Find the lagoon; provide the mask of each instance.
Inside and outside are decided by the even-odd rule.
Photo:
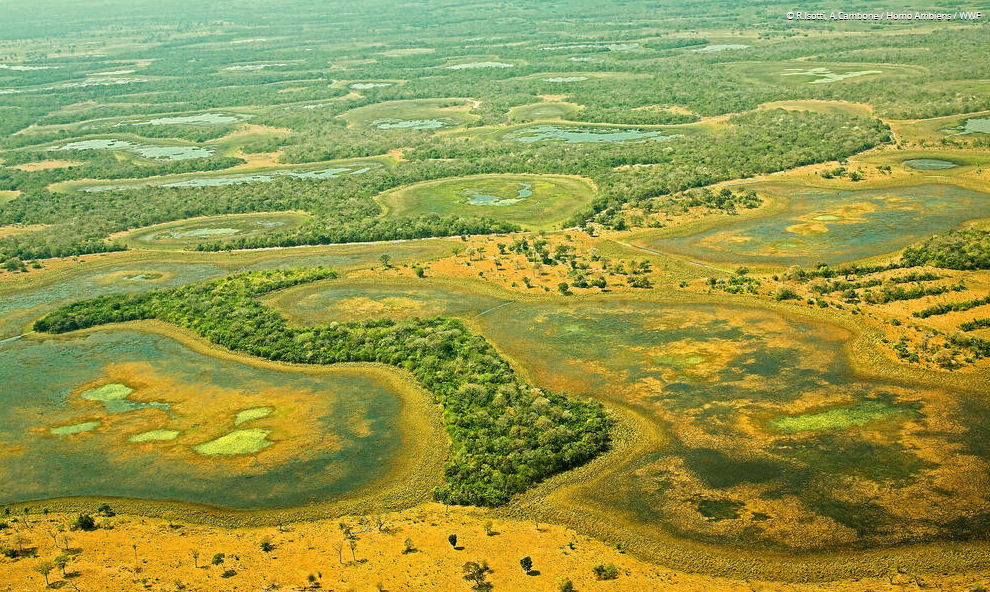
[[[674,134],[661,130],[646,130],[634,128],[618,128],[565,126],[548,124],[526,127],[512,132],[507,136],[517,141],[529,143],[547,141],[561,141],[567,143],[629,142],[665,141],[681,137],[681,134]]]
[[[47,148],[51,151],[102,150],[123,150],[134,153],[146,158],[173,160],[181,160],[210,157],[214,151],[210,148],[199,146],[168,146],[140,144],[124,140],[97,138],[70,142],[64,145]]]

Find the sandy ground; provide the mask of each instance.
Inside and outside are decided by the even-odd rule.
[[[80,161],[64,160],[45,160],[17,165],[11,168],[29,172],[67,167],[80,165],[85,163]]]
[[[487,561],[491,569],[489,580],[497,591],[555,591],[561,577],[569,578],[578,592],[659,590],[685,592],[717,591],[918,590],[915,580],[907,575],[883,580],[840,581],[824,584],[792,584],[731,580],[673,571],[644,562],[560,526],[494,519],[491,535],[486,534],[484,511],[430,505],[384,516],[384,528],[380,532],[372,518],[363,527],[355,517],[274,527],[229,530],[129,516],[98,519],[103,527],[93,532],[68,531],[69,563],[64,577],[57,567],[49,576],[53,588],[71,590],[237,591],[318,589],[340,591],[471,590],[461,574],[466,561]],[[34,567],[66,552],[57,546],[48,532],[70,518],[60,515],[32,516],[28,526],[18,517],[17,526],[25,548],[37,548],[38,558],[0,559],[0,592],[44,589],[44,578]],[[922,585],[948,590],[967,590],[988,580],[980,576],[953,576],[936,582],[922,580]],[[619,569],[617,580],[597,581],[591,568],[602,563],[612,563]],[[338,526],[341,521],[353,527],[357,540],[353,555]],[[532,557],[534,573],[526,574],[518,563],[523,556]],[[2,536],[5,545],[11,546],[15,531],[6,528]],[[226,554],[222,565],[210,565],[216,553]],[[447,541],[450,533],[458,536],[456,550]],[[275,547],[267,554],[260,547],[267,540]],[[414,552],[404,552],[406,539],[411,540]],[[199,553],[195,568],[193,553]]]

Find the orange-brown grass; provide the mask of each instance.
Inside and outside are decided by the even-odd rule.
[[[69,160],[48,160],[26,163],[11,167],[23,171],[32,172],[34,171],[47,170],[59,168],[64,168],[83,164],[82,162]]]
[[[579,262],[590,265],[585,274],[589,279],[605,276],[607,284],[605,290],[596,287],[580,288],[573,286],[574,280],[568,273],[570,266],[535,263],[527,260],[525,256],[508,250],[501,254],[498,244],[509,245],[517,239],[525,238],[532,243],[542,236],[532,233],[469,237],[459,245],[455,254],[420,266],[428,277],[483,280],[491,284],[517,292],[534,295],[557,293],[560,282],[568,283],[573,294],[592,294],[604,292],[628,292],[640,289],[627,286],[625,275],[606,270],[605,266],[621,261],[630,262],[643,259],[632,256],[636,253],[631,251],[621,258],[601,257],[598,252],[603,240],[578,231],[568,231],[544,234],[552,254],[559,244],[574,248]],[[415,267],[379,268],[357,272],[357,276],[381,275],[385,277],[414,277]],[[646,275],[654,282],[664,278],[662,265]],[[530,281],[530,287],[526,286],[525,279]]]
[[[280,527],[221,529],[208,526],[132,516],[97,518],[101,528],[93,532],[68,531],[68,553],[51,536],[75,517],[57,514],[29,516],[27,525],[20,516],[15,523],[24,547],[37,550],[38,558],[0,559],[0,576],[8,591],[44,588],[43,577],[32,569],[39,563],[65,553],[71,558],[64,577],[57,568],[49,576],[56,588],[86,590],[187,590],[192,591],[315,590],[354,591],[390,590],[466,591],[471,589],[461,576],[465,561],[487,561],[491,571],[488,578],[496,591],[556,591],[558,578],[568,577],[581,592],[626,590],[694,592],[709,591],[792,591],[796,592],[869,590],[882,592],[915,588],[915,580],[908,572],[881,579],[840,580],[821,584],[786,584],[748,580],[732,580],[676,571],[644,562],[607,545],[560,526],[502,519],[483,511],[427,504],[400,513],[384,514],[381,532],[373,519],[354,517],[292,524]],[[986,574],[966,574],[922,579],[926,586],[937,584],[944,589],[965,589],[988,581]],[[616,580],[598,581],[591,568],[602,563],[614,563],[619,574]],[[342,522],[358,533],[353,555],[339,528]],[[518,563],[523,556],[531,556],[534,572],[527,576]],[[12,544],[13,529],[5,530],[4,544]],[[458,549],[452,548],[446,537],[456,533]],[[223,564],[211,565],[213,556],[223,552]],[[263,540],[274,546],[268,553],[260,549]],[[406,539],[410,539],[413,551],[404,553]],[[491,535],[484,530],[489,519]],[[222,577],[227,569],[235,574]]]
[[[842,292],[820,294],[811,288],[825,280],[817,279],[801,282],[790,280],[787,273],[777,274],[776,281],[771,275],[759,276],[761,284],[757,294],[762,298],[773,299],[780,289],[792,289],[799,297],[796,302],[813,309],[838,310],[858,315],[858,322],[880,333],[885,353],[889,359],[898,363],[909,363],[897,356],[892,346],[900,342],[906,343],[909,351],[919,353],[918,365],[933,369],[945,367],[938,356],[939,352],[948,349],[947,337],[959,333],[961,323],[979,318],[990,317],[990,305],[921,318],[915,317],[914,313],[938,304],[966,301],[984,297],[990,294],[990,271],[961,271],[927,267],[905,269],[897,269],[850,278],[850,281],[883,280],[912,273],[933,273],[941,279],[923,282],[928,287],[964,285],[965,289],[961,291],[951,290],[942,294],[878,304],[847,301]],[[990,368],[990,358],[968,360],[964,353],[956,356],[954,364],[980,372]],[[711,292],[711,288],[702,280],[695,280],[686,288],[690,291]],[[986,339],[990,336],[990,331],[983,329],[966,334]],[[900,284],[906,289],[913,287],[914,282]],[[868,288],[877,294],[883,286]],[[832,279],[842,281],[844,276]],[[808,298],[816,301],[808,304]]]

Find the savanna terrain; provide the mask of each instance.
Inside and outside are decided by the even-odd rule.
[[[944,8],[950,19],[928,19],[929,6],[809,4],[800,10],[877,12],[877,19],[789,20],[791,5],[749,1],[565,2],[240,2],[0,0],[0,506],[0,591],[39,590],[602,590],[986,590],[990,573],[990,3],[963,1]]]

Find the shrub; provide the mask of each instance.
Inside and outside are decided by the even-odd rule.
[[[216,553],[213,557],[211,561],[212,565],[220,565],[224,563],[225,557],[225,553]]]
[[[610,563],[596,565],[592,570],[595,576],[599,580],[612,580],[617,578],[619,574],[615,564]]]
[[[774,296],[776,301],[792,300],[800,298],[798,295],[793,289],[784,287],[779,289]]]
[[[94,518],[88,514],[79,514],[73,524],[73,529],[87,531],[91,531],[96,529],[96,524]]]

